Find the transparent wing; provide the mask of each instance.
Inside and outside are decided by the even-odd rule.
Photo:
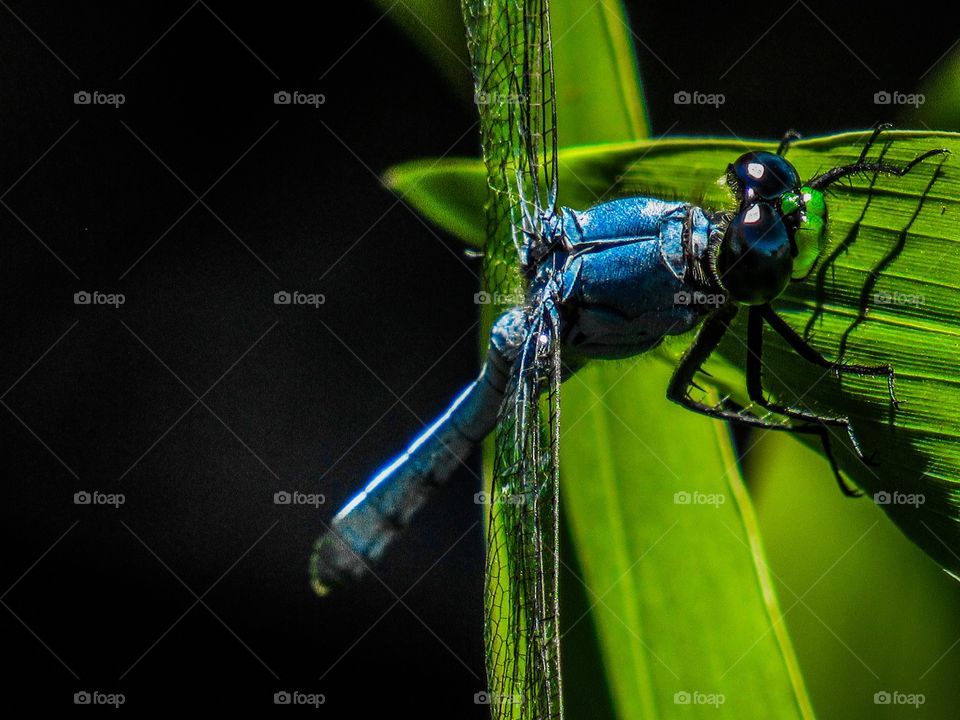
[[[509,384],[497,427],[493,481],[488,499],[490,503],[485,598],[485,640],[492,718],[541,719],[562,717],[558,596],[559,558],[559,492],[558,475],[560,358],[556,314],[542,305],[535,310],[530,329]]]
[[[531,248],[549,236],[544,220],[554,215],[557,190],[556,157],[557,152],[556,117],[548,0],[462,0],[467,33],[467,42],[475,83],[475,99],[480,113],[483,156],[488,170],[489,192],[485,281],[488,290],[507,293],[518,291],[521,284],[520,268],[527,263]]]
[[[485,636],[492,717],[530,719],[561,718],[557,591],[558,569],[558,427],[560,363],[556,307],[543,299],[528,303],[528,332],[510,379],[495,434],[494,472],[491,487],[485,601]],[[475,84],[475,98],[480,114],[482,152],[488,172],[487,243],[485,250],[485,287],[500,297],[515,297],[525,289],[525,271],[549,249],[557,214],[556,121],[548,0],[462,0]]]

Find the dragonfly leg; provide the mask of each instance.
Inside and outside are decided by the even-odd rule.
[[[789,129],[783,135],[777,149],[776,154],[782,156],[784,156],[793,142],[802,138],[802,136],[796,129]]]
[[[842,490],[848,495],[852,492],[842,480],[830,445],[827,427],[822,423],[806,421],[798,424],[771,421],[746,411],[732,409],[724,404],[713,406],[694,400],[689,394],[690,387],[694,386],[693,378],[706,360],[716,349],[736,314],[737,308],[732,304],[723,307],[705,321],[693,344],[686,353],[675,371],[667,390],[667,398],[686,408],[715,419],[725,420],[757,428],[818,435],[824,441],[824,450]]]
[[[696,412],[717,419],[733,421],[765,429],[794,430],[801,432],[813,432],[800,426],[795,427],[787,423],[770,421],[748,412],[735,410],[724,404],[713,406],[694,400],[689,393],[691,387],[696,387],[694,377],[700,370],[702,365],[716,349],[737,312],[737,307],[731,303],[721,307],[705,321],[694,342],[684,355],[673,374],[667,390],[668,399]]]
[[[850,175],[869,172],[886,174],[901,177],[909,173],[916,165],[933,156],[951,153],[947,148],[936,148],[920,154],[904,166],[898,166],[880,161],[867,162],[866,157],[882,132],[893,127],[891,123],[883,123],[877,125],[870,137],[865,144],[857,161],[852,164],[835,167],[812,179],[807,185],[814,189],[822,189],[842,178]]]
[[[863,162],[868,154],[870,150],[877,140],[882,132],[893,129],[894,127],[893,123],[887,122],[880,122],[874,127],[873,131],[862,149],[858,162]]]
[[[871,365],[849,364],[838,362],[829,361],[813,348],[777,314],[769,304],[758,308],[767,323],[804,359],[822,368],[830,370],[838,376],[842,373],[855,374],[861,376],[885,376],[887,380],[889,399],[894,410],[898,409],[900,405],[895,393],[895,372],[891,364]]]
[[[888,368],[856,366],[845,366],[827,361],[798,337],[786,323],[773,312],[769,305],[750,307],[748,320],[746,378],[748,394],[751,401],[769,410],[793,419],[804,421],[820,428],[820,435],[824,450],[839,485],[844,494],[850,497],[858,497],[860,493],[848,485],[843,479],[832,451],[829,427],[839,427],[845,430],[858,458],[866,464],[873,464],[863,454],[859,443],[848,418],[841,416],[825,416],[803,409],[782,405],[771,401],[765,397],[762,385],[762,370],[763,324],[765,320],[785,338],[804,359],[835,372],[848,368],[864,369],[869,372],[861,374],[888,374]],[[803,352],[794,343],[794,339],[804,346]],[[784,327],[793,336],[789,337],[783,332]]]

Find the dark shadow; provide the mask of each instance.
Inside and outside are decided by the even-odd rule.
[[[886,423],[876,401],[861,399],[854,395],[842,394],[843,411],[852,421],[854,430],[867,457],[876,457],[877,463],[869,467],[858,461],[842,437],[836,437],[834,446],[840,466],[868,495],[861,502],[870,502],[876,492],[925,494],[927,505],[919,509],[893,504],[882,504],[882,509],[909,537],[918,538],[927,532],[922,523],[935,525],[945,538],[953,539],[952,525],[938,523],[943,508],[951,507],[954,502],[946,491],[928,475],[931,458],[916,447],[919,439],[929,436],[929,432],[896,425],[893,406],[889,403]],[[825,378],[813,367],[796,361],[793,351],[777,342],[770,344],[770,367],[778,369],[778,376],[772,374],[766,380],[775,394],[807,395],[812,408],[838,408],[843,378]],[[843,332],[837,347],[836,360],[842,360],[852,340],[852,333],[868,318],[869,306],[879,280],[906,248],[908,236],[935,185],[946,175],[942,160],[934,170],[912,213],[898,233],[894,244],[871,269],[859,293],[857,315]],[[831,254],[817,273],[817,310],[806,326],[805,335],[809,335],[817,319],[822,316],[826,293],[827,272],[837,257],[855,242],[874,191],[874,181],[870,182],[870,193],[863,211],[843,241]],[[943,549],[926,547],[939,563],[948,567],[955,562],[951,549],[944,545]],[[801,439],[819,450],[819,442],[814,437]],[[822,378],[822,388],[813,396],[808,389],[819,384]],[[802,305],[792,309],[802,313]],[[888,358],[877,358],[878,363]]]
[[[845,332],[841,339],[839,346],[839,351],[841,358],[845,351],[850,334],[866,319],[870,297],[882,273],[899,257],[906,245],[906,239],[911,227],[918,217],[926,199],[935,184],[943,175],[942,166],[944,161],[941,161],[932,176],[912,215],[902,230],[898,233],[897,242],[887,255],[873,268],[869,272],[869,276],[862,289],[858,302],[858,315]],[[863,215],[857,223],[858,228]]]
[[[862,223],[873,199],[873,191],[878,177],[876,173],[871,177],[868,189],[867,198],[860,215],[852,225],[845,237],[840,243],[820,265],[816,273],[816,287],[815,292],[816,306],[804,329],[803,334],[804,339],[809,341],[812,332],[816,322],[823,314],[823,307],[826,295],[826,281],[828,271],[833,271],[833,266],[840,255],[844,254],[857,238]],[[882,161],[890,144],[884,146],[877,160]],[[831,280],[835,279],[831,274]]]
[[[849,339],[854,330],[866,320],[869,309],[869,303],[881,274],[899,257],[906,245],[906,240],[911,227],[918,217],[926,199],[933,187],[943,174],[942,170],[943,160],[941,160],[931,177],[913,213],[904,228],[898,233],[897,240],[894,246],[869,273],[868,277],[861,290],[858,302],[858,315],[845,331],[838,345],[838,358],[842,359],[845,355]],[[891,402],[888,412],[888,421],[892,428],[894,422],[895,408]]]
[[[560,555],[563,560],[560,575],[560,599],[561,604],[560,623],[562,650],[562,670],[565,714],[569,717],[589,717],[598,720],[613,720],[615,715],[607,673],[609,669],[605,668],[599,633],[594,614],[596,599],[589,595],[583,583],[584,572],[571,535],[568,516],[561,501]]]

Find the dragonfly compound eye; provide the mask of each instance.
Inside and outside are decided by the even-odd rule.
[[[755,203],[744,207],[731,222],[723,237],[717,257],[717,269],[721,285],[736,302],[751,305],[764,304],[779,296],[791,278],[793,263],[790,234],[778,210],[765,203]]]
[[[760,200],[774,201],[787,191],[796,189],[800,183],[799,177],[793,166],[785,158],[772,153],[759,151],[742,154],[730,167],[728,173],[741,195],[741,200],[745,202]]]
[[[827,235],[826,230],[827,210],[823,192],[804,185],[799,190],[786,192],[780,197],[780,210],[786,224],[793,229],[794,255],[793,271],[791,277],[796,280],[805,278],[813,269],[819,257],[825,248]]]

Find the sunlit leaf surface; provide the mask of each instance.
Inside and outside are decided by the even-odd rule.
[[[833,185],[829,194],[830,240],[819,266],[805,282],[793,284],[774,307],[826,357],[842,356],[846,362],[894,365],[900,409],[892,409],[883,380],[845,376],[839,380],[806,363],[770,332],[765,343],[766,387],[780,398],[826,412],[848,415],[864,448],[877,464],[871,468],[858,461],[839,436],[834,443],[840,465],[869,496],[874,497],[908,536],[945,567],[960,574],[958,506],[960,479],[960,320],[957,301],[960,282],[960,135],[897,131],[884,134],[872,153],[899,165],[932,148],[947,147],[953,154],[931,158],[905,177],[855,177],[850,183]],[[581,208],[617,196],[642,193],[687,199],[715,209],[730,208],[729,194],[718,182],[728,164],[748,147],[739,140],[670,139],[570,149],[561,154],[563,203]],[[803,178],[856,159],[867,134],[851,133],[798,142],[788,154]],[[741,322],[738,333],[729,335],[720,350],[728,365],[709,364],[723,390],[744,396],[737,369],[743,367],[745,333]],[[661,354],[676,357],[685,345],[674,341]],[[394,169],[396,179],[418,167]],[[750,149],[771,148],[770,144],[750,143]],[[442,164],[429,173],[443,174]],[[477,166],[476,183],[483,181]]]

